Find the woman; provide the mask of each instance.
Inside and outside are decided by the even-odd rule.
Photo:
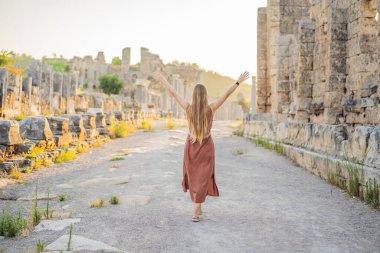
[[[207,195],[212,196],[219,196],[219,192],[215,179],[215,155],[214,144],[211,135],[211,131],[213,116],[217,110],[235,90],[239,84],[248,79],[250,73],[244,72],[237,80],[225,93],[225,94],[209,105],[207,98],[207,89],[201,84],[197,84],[193,91],[191,104],[180,97],[164,76],[156,72],[152,76],[164,86],[186,112],[189,128],[189,133],[187,137],[184,150],[182,187],[184,192],[189,190],[191,199],[194,204],[194,214],[192,219],[195,223],[201,220],[201,205],[205,200]]]

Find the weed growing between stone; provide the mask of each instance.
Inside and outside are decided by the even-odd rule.
[[[52,218],[53,211],[51,210],[49,210],[50,196],[50,186],[48,186],[47,194],[47,198],[46,209],[44,213],[46,219]]]
[[[232,152],[233,155],[241,155],[247,153],[247,151],[243,149],[239,148],[235,148]]]
[[[112,158],[111,157],[110,161],[115,161],[126,160],[124,159],[126,158],[117,156]]]
[[[45,247],[44,242],[40,239],[39,239],[36,246],[36,252],[38,253],[43,252],[43,251]]]
[[[66,200],[66,196],[63,194],[59,194],[58,197],[59,201],[62,202]]]
[[[262,147],[266,149],[273,150],[278,153],[284,155],[285,153],[285,148],[282,142],[280,141],[275,141],[273,145],[269,140],[259,136],[253,135],[247,138],[256,145]]]
[[[371,179],[372,178],[368,179],[365,186],[365,190],[364,199],[366,203],[374,208],[379,208],[379,186],[375,178]]]
[[[327,181],[331,184],[336,186],[344,190],[347,190],[347,185],[346,180],[344,176],[342,176],[342,171],[338,162],[337,161],[334,169],[330,169],[330,167],[327,171]]]
[[[110,204],[115,205],[119,204],[119,198],[116,196],[111,196],[109,202]]]
[[[42,213],[38,208],[37,198],[38,192],[38,178],[36,181],[35,193],[35,197],[34,201],[33,206],[30,212],[30,222],[29,220],[30,226],[36,226],[40,221],[42,217]]]
[[[67,246],[67,251],[71,251],[72,250],[71,246],[72,234],[72,223],[70,224],[69,233],[69,238]]]
[[[233,134],[240,137],[243,137],[244,133],[244,130],[242,129],[238,129],[234,131]]]

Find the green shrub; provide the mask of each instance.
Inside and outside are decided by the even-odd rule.
[[[244,130],[243,129],[240,129],[236,130],[232,133],[235,135],[241,137],[244,135]]]
[[[0,236],[10,237],[14,237],[20,234],[20,233],[26,226],[26,221],[21,215],[21,211],[20,209],[18,215],[14,215],[11,211],[10,209],[9,202],[2,211],[0,215]]]
[[[111,196],[109,202],[110,204],[115,205],[119,204],[119,198],[116,196]]]
[[[66,195],[63,194],[59,194],[58,197],[59,201],[62,202],[66,200]]]

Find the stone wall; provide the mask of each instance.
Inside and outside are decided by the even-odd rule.
[[[257,113],[249,116],[245,126],[245,137],[264,138],[274,142],[282,142],[288,156],[305,168],[327,179],[328,172],[335,161],[348,162],[364,166],[364,180],[373,177],[380,181],[380,102],[379,75],[380,23],[375,19],[380,9],[380,0],[268,0],[267,8],[258,8],[258,47],[257,56],[258,62],[255,106]],[[343,174],[347,179],[348,173]]]

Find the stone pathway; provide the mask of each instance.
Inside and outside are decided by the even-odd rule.
[[[0,239],[0,249],[8,253],[33,252],[39,239],[43,240],[49,250],[65,250],[68,241],[69,223],[73,223],[72,248],[84,252],[158,252],[380,252],[380,212],[372,209],[356,199],[349,198],[347,194],[295,165],[284,157],[255,146],[244,138],[233,136],[227,122],[215,122],[213,132],[216,149],[216,179],[220,192],[220,198],[208,197],[203,208],[205,220],[199,223],[191,222],[192,204],[188,194],[183,192],[181,187],[183,146],[186,133],[185,129],[167,130],[158,130],[151,132],[139,132],[128,138],[115,140],[80,156],[77,160],[53,166],[30,175],[30,181],[23,185],[10,185],[0,191],[1,195],[9,197],[11,205],[16,209],[19,204],[26,211],[33,202],[27,199],[34,193],[35,178],[39,178],[40,207],[46,206],[46,193],[49,185],[51,198],[51,208],[62,214],[63,220],[53,222],[45,221],[26,237]],[[90,201],[100,198],[105,199],[105,206],[100,208],[90,208]],[[120,205],[111,205],[107,202],[112,194],[120,197]],[[232,154],[238,148],[249,152],[243,155]],[[60,203],[57,196],[64,193],[67,199]],[[125,160],[109,161],[115,156],[122,156]],[[5,205],[5,201],[0,200],[0,209]],[[123,156],[127,147],[130,155]]]

